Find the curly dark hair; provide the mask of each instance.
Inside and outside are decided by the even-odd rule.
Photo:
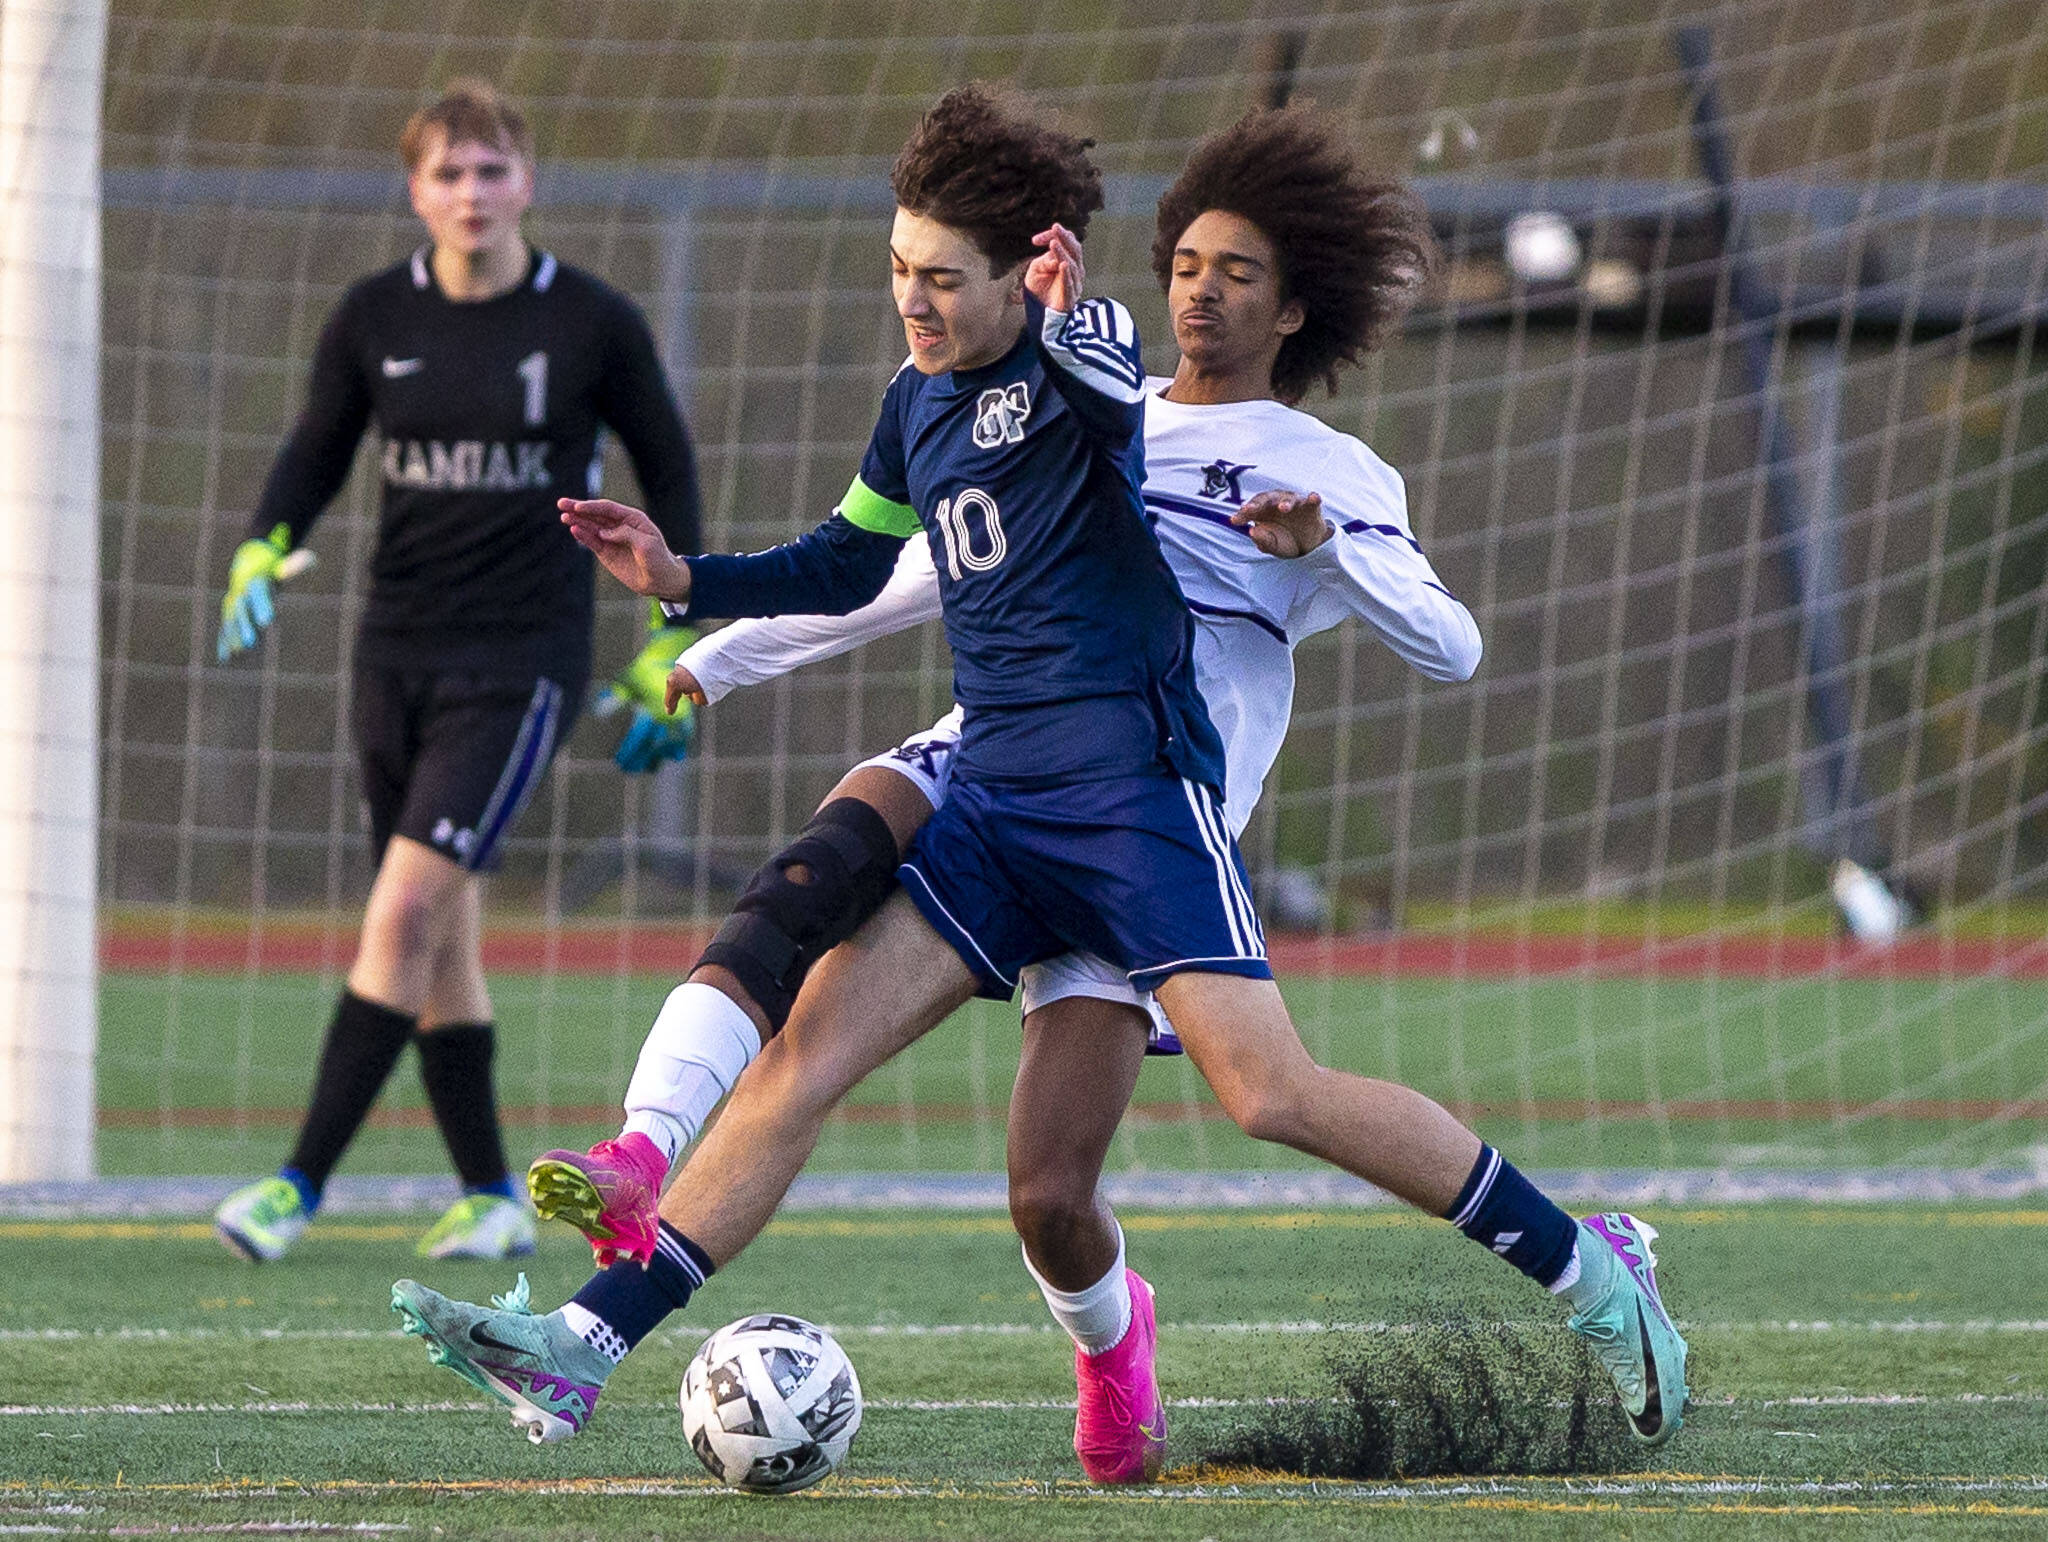
[[[1301,302],[1304,326],[1283,341],[1273,369],[1272,387],[1279,400],[1294,405],[1319,381],[1334,393],[1340,369],[1382,344],[1437,269],[1439,250],[1421,199],[1398,182],[1374,180],[1366,173],[1334,123],[1304,105],[1254,111],[1200,144],[1159,204],[1151,264],[1162,289],[1170,285],[1175,246],[1192,221],[1210,209],[1233,213],[1255,224],[1278,249],[1283,297]]]
[[[1073,137],[1034,120],[1026,108],[979,82],[951,90],[925,113],[893,165],[891,184],[898,206],[967,234],[990,261],[992,277],[1036,254],[1030,238],[1057,221],[1083,238],[1090,214],[1104,205],[1100,171],[1087,159],[1094,140]]]

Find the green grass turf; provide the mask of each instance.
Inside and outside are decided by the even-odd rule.
[[[2048,1097],[2048,985],[2002,981],[1475,981],[1338,979],[1289,981],[1286,990],[1310,1049],[1329,1063],[1407,1081],[1445,1100],[1478,1105],[1474,1122],[1528,1166],[1856,1165],[1903,1161],[1961,1165],[2008,1157],[2039,1140],[2037,1120],[1987,1117],[1985,1104]],[[103,1172],[246,1172],[272,1168],[288,1145],[337,984],[309,974],[273,973],[250,979],[108,973],[102,983],[101,1162]],[[977,1002],[856,1090],[854,1115],[829,1128],[813,1165],[821,1170],[985,1170],[1001,1166],[1003,1113],[1019,1044],[1014,1009]],[[518,1151],[588,1141],[612,1126],[561,1113],[615,1107],[646,1029],[671,981],[650,977],[503,975],[493,981],[501,1031],[499,1082]],[[1111,1157],[1118,1168],[1237,1168],[1296,1164],[1293,1155],[1251,1143],[1213,1115],[1205,1090],[1183,1060],[1148,1065],[1137,1096],[1150,1110],[1128,1121]],[[428,1127],[370,1128],[348,1161],[354,1172],[436,1172],[446,1163]],[[417,1079],[404,1067],[385,1096],[387,1108],[420,1109]],[[1893,1095],[1921,1102],[1915,1117],[1890,1117],[1872,1106]],[[1977,1104],[1946,1118],[1943,1103]]]
[[[509,1284],[509,1266],[413,1260],[414,1223],[333,1221],[280,1265],[256,1268],[226,1256],[196,1222],[0,1223],[0,1526],[73,1530],[298,1524],[404,1526],[414,1535],[1105,1538],[1372,1537],[2038,1537],[2048,1531],[2048,1288],[2038,1264],[2048,1210],[1771,1208],[1657,1214],[1671,1303],[1692,1334],[1696,1409],[1670,1448],[1609,1478],[1303,1484],[1239,1475],[1182,1476],[1140,1494],[1103,1494],[1084,1487],[1067,1446],[1070,1412],[1072,1388],[1065,1341],[1049,1329],[1000,1216],[787,1216],[619,1371],[588,1433],[562,1448],[531,1448],[467,1388],[390,1330],[389,1281],[409,1273],[472,1299]],[[1451,1306],[1530,1321],[1555,1320],[1550,1302],[1437,1224],[1402,1214],[1351,1212],[1318,1217],[1248,1213],[1127,1217],[1133,1260],[1160,1286],[1162,1382],[1169,1397],[1238,1400],[1318,1393],[1322,1357],[1358,1339],[1247,1324],[1423,1321]],[[838,1325],[863,1378],[869,1413],[846,1471],[797,1500],[745,1500],[712,1490],[680,1441],[673,1399],[684,1361],[704,1330],[769,1306]],[[528,1265],[537,1304],[557,1303],[584,1277],[586,1251],[557,1231]],[[1218,1406],[1174,1410],[1174,1461],[1185,1463],[1258,1411]],[[181,1412],[114,1412],[111,1405],[185,1404]],[[1017,1331],[910,1332],[952,1324]]]

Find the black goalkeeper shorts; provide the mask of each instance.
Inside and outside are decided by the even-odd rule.
[[[581,707],[587,675],[565,679],[428,667],[412,668],[359,663],[354,678],[353,720],[375,860],[380,865],[390,839],[398,834],[426,845],[471,871],[489,872],[501,861],[505,839],[535,791]]]

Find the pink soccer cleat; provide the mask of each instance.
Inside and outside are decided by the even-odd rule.
[[[527,1184],[537,1215],[543,1219],[560,1219],[582,1231],[591,1242],[598,1267],[604,1268],[624,1258],[648,1266],[656,1246],[659,1197],[669,1166],[659,1147],[646,1135],[637,1131],[595,1144],[587,1153],[554,1149],[536,1160],[528,1169]]]
[[[1125,1270],[1132,1301],[1132,1319],[1124,1338],[1113,1348],[1093,1356],[1077,1348],[1075,1357],[1078,1401],[1074,1448],[1090,1481],[1100,1484],[1133,1484],[1155,1480],[1163,1469],[1166,1443],[1165,1407],[1158,1389],[1155,1368],[1157,1332],[1152,1289],[1134,1270]]]

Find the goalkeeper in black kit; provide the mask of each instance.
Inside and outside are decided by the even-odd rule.
[[[222,661],[253,645],[274,614],[273,587],[310,563],[299,543],[346,479],[362,435],[374,422],[381,439],[381,510],[369,594],[354,657],[353,720],[376,869],[354,964],[328,1029],[299,1140],[280,1172],[231,1194],[215,1215],[220,1238],[249,1259],[278,1259],[306,1229],[328,1179],[407,1044],[418,1045],[422,1081],[465,1193],[420,1242],[422,1255],[500,1257],[533,1250],[534,1221],[506,1166],[492,1083],[493,1013],[481,965],[481,884],[579,712],[590,668],[594,607],[593,562],[560,525],[555,500],[595,492],[602,430],[614,431],[630,455],[650,512],[676,550],[698,551],[698,495],[691,447],[644,318],[624,295],[526,242],[519,224],[533,194],[532,142],[522,116],[482,81],[458,81],[407,124],[400,142],[412,203],[430,238],[404,262],[353,285],[328,321],[317,346],[306,407],[276,460],[230,574],[217,650]],[[610,687],[634,711],[617,759],[629,772],[686,754],[693,723],[663,709],[664,677],[689,634],[660,627]]]

